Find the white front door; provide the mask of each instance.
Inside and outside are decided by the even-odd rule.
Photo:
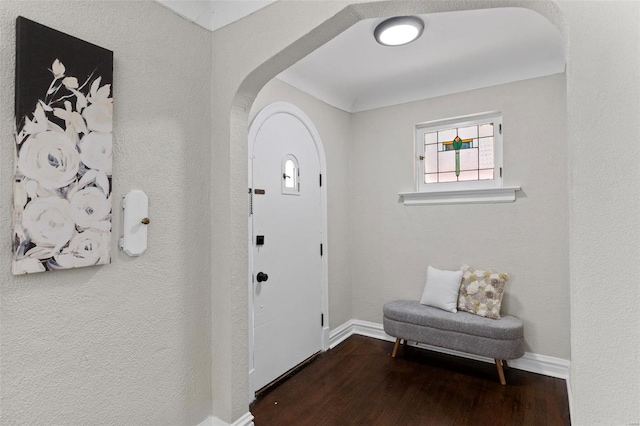
[[[251,381],[252,392],[260,389],[322,349],[322,261],[321,252],[322,232],[320,160],[314,140],[308,128],[298,117],[286,112],[279,112],[251,125],[260,127],[249,133],[254,134],[252,166],[252,191],[251,238],[253,265],[252,281],[253,313],[253,371]]]

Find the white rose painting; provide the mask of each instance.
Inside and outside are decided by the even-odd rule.
[[[113,99],[112,95],[113,53],[107,50],[26,19],[19,16],[17,20],[15,170],[13,213],[13,275],[82,267],[109,263],[112,220],[112,135]]]

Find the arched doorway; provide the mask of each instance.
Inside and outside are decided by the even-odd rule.
[[[224,32],[224,37],[218,37],[219,49],[214,52],[216,66],[215,75],[220,81],[214,89],[219,105],[214,104],[213,139],[226,142],[213,154],[220,156],[221,171],[220,180],[230,185],[218,188],[223,197],[215,202],[221,205],[219,214],[214,215],[215,220],[221,219],[213,228],[214,243],[224,248],[214,252],[214,265],[223,275],[220,279],[222,290],[212,297],[212,309],[229,322],[221,326],[216,315],[213,349],[213,376],[220,379],[213,387],[214,395],[225,395],[217,410],[226,418],[238,417],[246,411],[246,396],[249,388],[247,375],[249,359],[247,320],[249,303],[247,291],[248,249],[249,237],[247,231],[248,205],[246,171],[248,124],[249,111],[254,99],[265,84],[278,74],[358,21],[368,18],[442,12],[491,7],[524,7],[534,10],[547,18],[566,36],[563,14],[553,1],[534,1],[522,2],[508,1],[471,3],[462,1],[443,2],[436,1],[406,2],[387,1],[367,3],[355,3],[348,6],[338,2],[290,2],[274,3],[273,7],[277,9],[292,7],[296,17],[295,24],[282,31],[269,34],[269,26],[254,28],[248,34],[242,26]],[[239,55],[228,43],[235,36],[242,36],[242,47],[251,46],[252,53]],[[266,10],[264,16],[278,18],[286,15]],[[214,187],[218,183],[214,175]]]
[[[326,176],[326,162],[321,138],[312,122],[304,112],[290,103],[276,102],[264,108],[251,123],[248,140],[249,162],[248,170],[251,195],[249,218],[249,310],[249,362],[250,396],[313,355],[328,346],[328,319],[326,185],[322,185],[322,176]]]

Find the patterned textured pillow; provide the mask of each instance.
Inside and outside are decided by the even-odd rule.
[[[465,264],[461,269],[463,272],[463,277],[458,298],[458,310],[469,312],[484,317],[495,319],[500,319],[500,311],[505,284],[509,277],[506,273],[497,273],[490,270],[477,270]]]

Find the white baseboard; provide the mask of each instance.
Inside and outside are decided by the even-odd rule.
[[[570,363],[568,360],[526,352],[522,358],[509,361],[509,366],[518,369],[548,376],[567,380],[569,377],[569,369]],[[330,338],[330,348],[333,348],[349,337],[354,334],[361,335],[378,339],[394,342],[395,338],[385,333],[382,324],[353,319],[331,331]],[[490,363],[496,362],[489,358],[466,353],[423,344],[412,344],[410,345],[434,351]]]
[[[345,323],[330,331],[329,346],[332,350],[336,346],[343,342],[347,338],[354,334],[353,329],[353,320],[350,320]]]
[[[248,412],[231,424],[225,422],[214,416],[210,416],[199,424],[197,426],[254,426],[253,419],[254,419],[253,415],[249,412]]]
[[[218,423],[214,423],[214,419],[219,421],[220,420],[211,416],[208,417],[196,426],[218,426]]]
[[[254,421],[253,423],[254,416],[249,412],[247,412],[233,423],[232,424],[231,426],[254,426]]]

